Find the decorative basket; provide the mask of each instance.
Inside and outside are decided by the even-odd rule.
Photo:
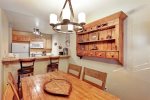
[[[44,87],[44,91],[48,93],[53,95],[68,96],[70,95],[72,88],[72,84],[68,81],[64,79],[51,79],[51,80],[45,83],[43,89]]]

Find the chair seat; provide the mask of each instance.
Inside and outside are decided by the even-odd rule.
[[[56,63],[52,63],[48,65],[47,70],[48,71],[53,71],[58,70],[58,64]]]
[[[25,74],[32,73],[34,69],[35,68],[23,68],[18,70],[18,74]]]
[[[58,64],[56,63],[51,63],[51,65],[50,63],[48,67],[53,67],[51,68],[55,67],[58,67]]]

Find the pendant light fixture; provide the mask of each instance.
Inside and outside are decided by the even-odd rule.
[[[75,22],[74,19],[74,14],[71,2],[71,0],[66,0],[59,16],[59,19],[56,14],[50,14],[50,25],[51,25],[53,30],[59,33],[73,33],[73,32],[81,30],[85,24],[86,18],[85,14],[83,12],[78,14],[78,22]],[[64,26],[67,26],[68,28],[63,29]]]

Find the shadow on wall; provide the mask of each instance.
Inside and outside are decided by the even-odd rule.
[[[113,59],[100,58],[94,57],[83,57],[82,59],[95,61],[100,62],[111,64],[116,64],[120,65],[120,64],[117,60]]]

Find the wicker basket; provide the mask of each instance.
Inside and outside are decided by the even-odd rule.
[[[47,82],[44,84],[44,88],[45,92],[46,92],[50,94],[64,96],[69,96],[71,92],[72,88],[72,86],[70,82],[64,79],[51,79],[51,80]]]

